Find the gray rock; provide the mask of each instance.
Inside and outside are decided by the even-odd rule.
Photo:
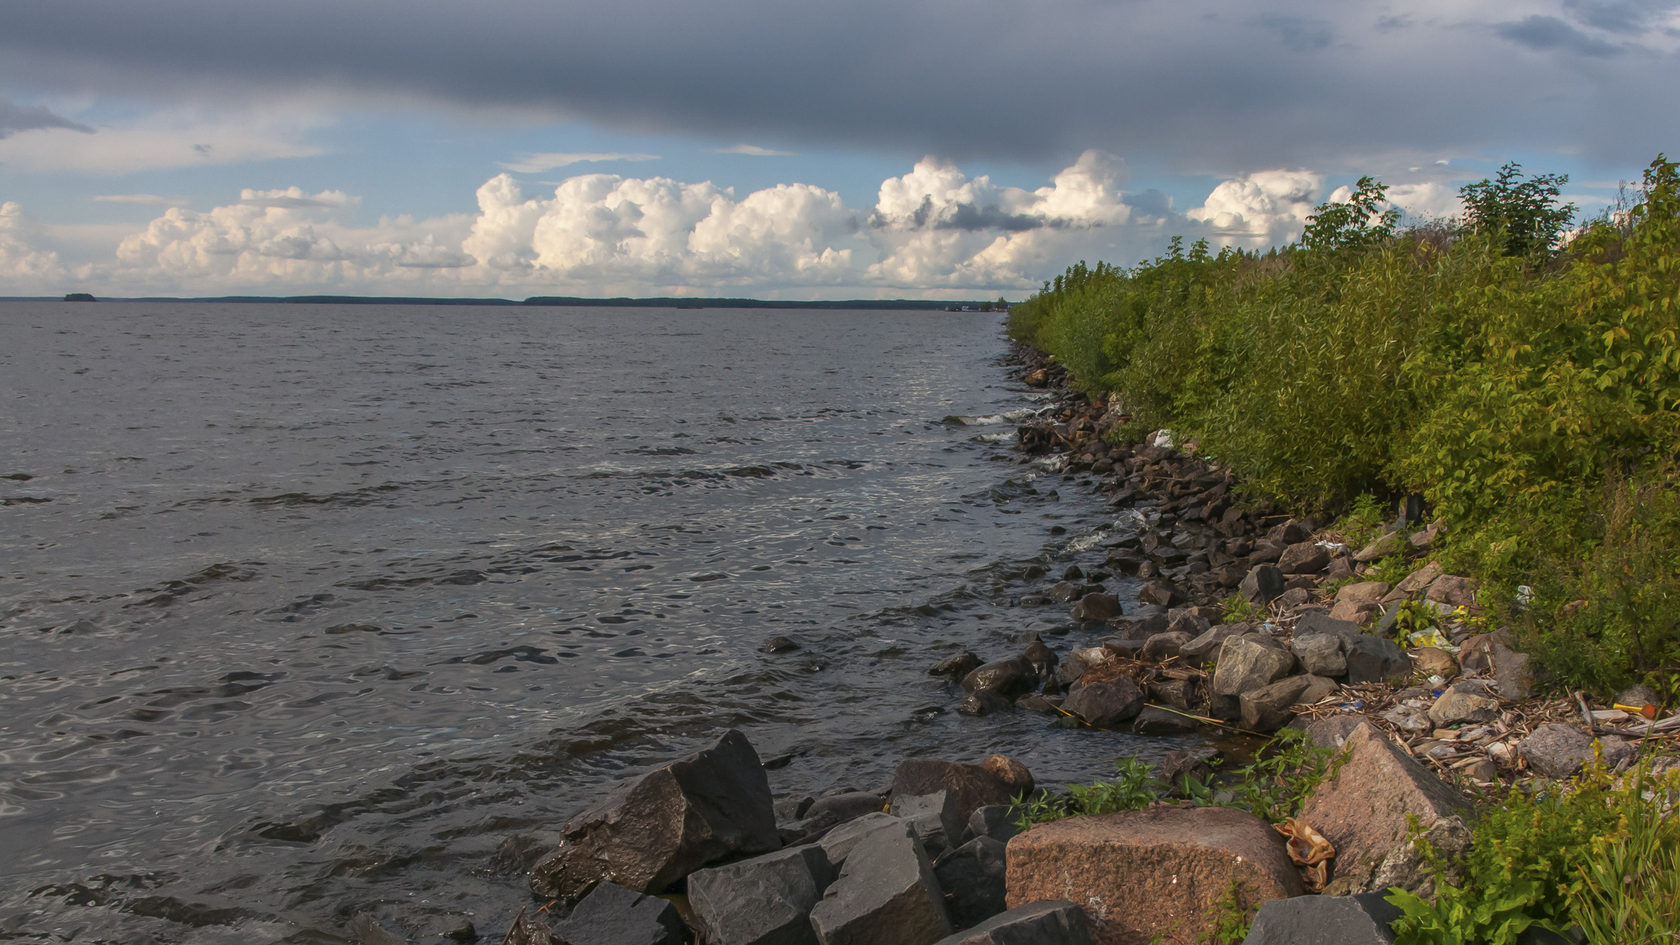
[[[1178,656],[1182,646],[1192,639],[1188,632],[1170,630],[1152,635],[1145,642],[1140,652],[1140,658],[1159,662]]]
[[[1456,723],[1488,721],[1498,716],[1500,703],[1497,698],[1491,695],[1480,681],[1462,680],[1447,688],[1428,710],[1429,717],[1438,727]]]
[[[1277,563],[1278,570],[1287,575],[1298,574],[1314,574],[1322,570],[1329,564],[1330,554],[1326,548],[1321,547],[1315,542],[1309,540],[1287,545]]]
[[[1388,903],[1383,893],[1374,892],[1351,896],[1323,896],[1313,895],[1271,900],[1263,904],[1254,919],[1243,945],[1390,945],[1395,939],[1388,926],[1402,914],[1399,908]]]
[[[1007,699],[1030,691],[1037,685],[1038,679],[1031,666],[1025,659],[1016,657],[985,664],[971,671],[962,678],[961,686],[970,692],[988,692]]]
[[[685,927],[675,908],[669,901],[629,889],[610,882],[601,882],[580,900],[568,918],[555,924],[551,930],[555,938],[565,945],[680,945]]]
[[[1295,716],[1291,708],[1313,678],[1304,674],[1281,679],[1260,688],[1245,691],[1239,694],[1240,717],[1243,727],[1260,732],[1271,732],[1281,727]]]
[[[1594,757],[1593,740],[1588,734],[1568,724],[1555,722],[1541,725],[1518,744],[1519,751],[1531,769],[1545,776],[1561,780],[1573,777]],[[1601,741],[1603,763],[1613,770],[1632,759],[1635,752],[1623,739],[1606,736]]]
[[[820,945],[929,945],[952,932],[943,901],[943,893],[924,852],[905,828],[895,831],[880,829],[860,839],[851,851],[839,875],[810,913],[810,921]]]
[[[1146,583],[1139,593],[1139,599],[1147,604],[1153,604],[1165,608],[1169,608],[1184,601],[1184,593],[1170,581],[1158,579]]]
[[[901,762],[895,770],[891,792],[894,797],[933,793],[943,790],[949,792],[961,817],[966,820],[977,808],[992,804],[1008,804],[1016,795],[1032,792],[1033,780],[1029,771],[1020,763],[1001,755],[992,755],[980,764],[957,763],[938,759],[913,759]]]
[[[1091,945],[1092,939],[1088,920],[1082,909],[1068,901],[1041,901],[1027,904],[997,915],[978,925],[940,940],[936,945]]]
[[[816,799],[806,810],[800,827],[806,836],[817,836],[838,825],[873,812],[881,811],[885,804],[881,796],[870,792],[846,792]]]
[[[834,878],[834,871],[822,849],[814,844],[789,849],[743,861],[697,871],[688,880],[688,899],[711,945],[815,945],[816,939],[807,916]]]
[[[878,833],[909,835],[910,828],[902,819],[883,812],[876,812],[850,821],[835,828],[822,837],[818,843],[833,868],[839,869],[861,841]]]
[[[1346,681],[1354,684],[1408,679],[1412,673],[1412,666],[1408,653],[1392,640],[1361,633],[1349,637],[1344,637],[1342,642],[1347,666]]]
[[[944,894],[948,914],[955,927],[965,928],[981,922],[1005,910],[1005,844],[991,837],[982,836],[940,855],[934,862],[934,873]]]
[[[1189,734],[1195,732],[1201,724],[1181,714],[1157,707],[1146,705],[1132,721],[1131,729],[1135,734],[1149,736],[1168,736]]]
[[[890,813],[906,821],[917,840],[933,855],[954,846],[961,835],[965,823],[950,792],[945,789],[928,794],[908,795],[894,795]]]
[[[1059,663],[1059,658],[1052,649],[1040,641],[1034,640],[1027,646],[1022,656],[1037,677],[1043,679],[1052,677],[1055,669]]]
[[[1122,610],[1117,595],[1102,593],[1093,593],[1086,595],[1073,604],[1069,612],[1070,618],[1076,621],[1101,623],[1121,614]]]
[[[1021,831],[1016,822],[1016,815],[1013,805],[997,804],[977,808],[968,820],[966,834],[969,839],[984,836],[1004,843]]]
[[[1297,631],[1290,642],[1290,649],[1306,672],[1325,677],[1338,677],[1346,674],[1347,664],[1342,648],[1341,638],[1335,634],[1320,631],[1304,633]]]
[[[1128,677],[1122,677],[1080,686],[1071,692],[1061,707],[1096,728],[1111,728],[1136,716],[1145,704],[1144,695],[1135,682]]]
[[[1436,851],[1445,867],[1445,879],[1454,884],[1462,883],[1464,871],[1464,857],[1468,854],[1472,833],[1463,818],[1456,815],[1446,815],[1439,818],[1417,837],[1394,849],[1379,865],[1371,882],[1372,889],[1383,890],[1397,887],[1427,898],[1432,897],[1436,887],[1434,866],[1424,855],[1419,841]]]
[[[1531,655],[1513,649],[1495,640],[1489,648],[1488,653],[1496,681],[1496,686],[1501,696],[1514,701],[1526,699],[1534,695],[1534,677]]]
[[[1305,730],[1308,741],[1316,747],[1338,749],[1342,748],[1353,731],[1366,722],[1364,717],[1356,714],[1331,715],[1315,721],[1308,725]]]
[[[989,691],[977,691],[970,694],[958,704],[956,710],[958,714],[973,717],[980,717],[1011,709],[1012,704],[1009,699]]]
[[[1254,628],[1249,624],[1239,623],[1214,626],[1181,646],[1179,653],[1181,659],[1193,666],[1200,666],[1221,647],[1226,639],[1249,632]]]
[[[731,855],[767,852],[781,846],[766,774],[753,748],[742,733],[732,730],[706,749],[617,786],[599,805],[573,818],[563,827],[561,847],[535,865],[530,876],[531,890],[540,897],[573,900],[603,880],[643,892],[656,892],[704,865]]]
[[[1287,675],[1294,668],[1295,660],[1291,653],[1259,642],[1252,636],[1231,637],[1221,646],[1212,683],[1212,690],[1215,694],[1235,697],[1246,691],[1260,688]]]
[[[1148,692],[1150,699],[1160,704],[1184,711],[1190,711],[1198,687],[1192,680],[1168,678],[1152,681],[1148,685]]]
[[[929,675],[949,677],[955,679],[960,679],[981,665],[981,660],[976,654],[965,650],[942,660],[929,669]]]
[[[1238,589],[1243,598],[1253,604],[1260,606],[1265,606],[1282,594],[1285,589],[1286,582],[1282,571],[1272,564],[1257,564],[1252,568],[1239,585]]]

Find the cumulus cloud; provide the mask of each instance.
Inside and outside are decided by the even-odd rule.
[[[987,175],[969,178],[952,162],[932,156],[921,159],[909,174],[883,181],[870,225],[886,229],[931,229],[1024,231],[1043,227],[1098,226],[1124,223],[1130,211],[1120,190],[1124,169],[1116,157],[1092,150],[1082,154],[1075,164],[1056,174],[1049,186],[1030,191],[1018,188],[995,186]]]
[[[1298,236],[1312,210],[1320,201],[1318,196],[1324,184],[1323,175],[1308,171],[1279,169],[1256,172],[1221,182],[1209,194],[1201,206],[1189,210],[1186,215],[1191,220],[1207,224],[1219,244],[1259,248],[1291,241]]]
[[[65,274],[57,253],[41,247],[41,233],[38,224],[25,214],[21,205],[12,201],[0,202],[0,279],[10,294],[48,292],[54,291],[53,283]]]
[[[539,173],[579,163],[621,162],[640,162],[658,160],[658,155],[639,153],[607,152],[545,152],[541,153],[523,152],[510,162],[500,162],[499,166],[512,172],[527,174]]]

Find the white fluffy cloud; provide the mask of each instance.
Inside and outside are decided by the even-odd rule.
[[[20,294],[49,293],[57,291],[55,283],[65,275],[57,253],[41,247],[41,233],[37,224],[26,215],[18,202],[0,202],[0,287],[0,294]]]
[[[1187,211],[1188,219],[1209,225],[1214,242],[1223,245],[1238,245],[1248,248],[1260,248],[1290,241],[1299,235],[1313,209],[1320,201],[1319,195],[1324,183],[1322,175],[1302,170],[1266,170],[1224,181],[1217,185],[1200,206]]]

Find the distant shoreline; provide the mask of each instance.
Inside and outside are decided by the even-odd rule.
[[[643,307],[697,309],[711,308],[853,310],[945,310],[978,312],[999,310],[995,301],[957,300],[870,299],[793,301],[711,297],[593,298],[558,296],[540,296],[517,300],[494,298],[381,297],[324,295],[286,296],[235,296],[209,297],[99,297],[99,302],[273,303],[278,304],[361,304],[581,307]],[[65,297],[0,297],[0,301],[20,301],[39,302],[66,301]],[[79,301],[95,301],[90,297]]]

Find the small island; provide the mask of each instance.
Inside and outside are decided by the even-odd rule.
[[[94,302],[98,300],[92,294],[84,292],[72,292],[65,295],[64,301],[69,302]]]

